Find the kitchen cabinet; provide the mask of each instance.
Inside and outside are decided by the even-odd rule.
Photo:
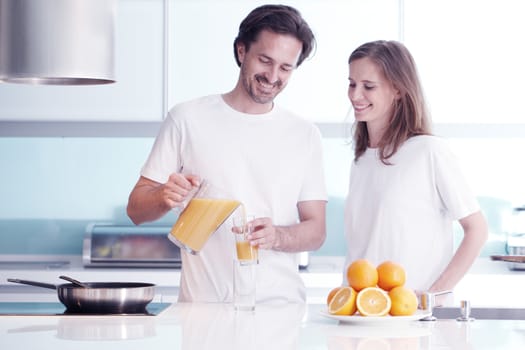
[[[234,60],[232,46],[240,21],[255,7],[264,4],[258,1],[160,0],[119,0],[117,9],[116,68],[117,83],[104,86],[40,86],[0,84],[0,136],[95,136],[112,134],[116,136],[154,136],[160,122],[169,108],[176,103],[199,96],[227,91],[235,85],[239,70]],[[338,93],[347,89],[347,58],[353,48],[365,41],[375,38],[397,38],[399,24],[399,3],[385,0],[376,0],[364,3],[358,0],[340,1],[292,0],[287,3],[299,9],[314,31],[317,41],[316,53],[295,72],[289,88],[279,96],[279,103],[317,122],[342,121],[348,108],[348,100]],[[336,93],[326,93],[319,104],[319,90],[311,86],[331,87]],[[374,14],[374,21],[368,20],[370,12]],[[81,121],[88,124],[70,125]],[[350,21],[347,13],[353,14]],[[112,122],[121,124],[102,124]]]
[[[115,122],[130,121],[140,122],[149,121],[161,121],[164,114],[164,81],[165,77],[164,58],[164,0],[119,0],[117,4],[115,62],[117,82],[112,84],[83,86],[27,85],[0,83],[0,121],[33,122],[52,121],[56,122],[65,121],[86,122],[111,121]]]
[[[315,122],[343,122],[350,103],[345,96],[348,83],[348,58],[353,49],[366,41],[379,39],[397,39],[401,21],[398,1],[378,0],[369,1],[351,0],[290,0],[285,3],[299,10],[314,32],[317,44],[313,54],[294,71],[286,89],[276,98],[277,103]],[[168,104],[169,105],[202,95],[230,91],[237,81],[239,70],[233,55],[233,44],[240,23],[247,14],[256,7],[265,4],[261,1],[215,0],[176,0],[170,3],[170,10],[169,32],[175,45],[169,45],[170,66]]]

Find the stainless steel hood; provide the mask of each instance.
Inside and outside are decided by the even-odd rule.
[[[115,82],[114,69],[114,43],[116,0],[0,0],[0,80],[6,82],[31,84],[76,85],[106,84]]]

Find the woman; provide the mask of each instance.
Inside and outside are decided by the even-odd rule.
[[[414,60],[404,45],[394,41],[374,41],[362,45],[351,54],[349,60],[349,86],[348,95],[354,109],[355,119],[353,140],[355,149],[355,158],[352,165],[349,188],[345,209],[345,223],[347,246],[346,266],[358,258],[367,258],[376,265],[385,260],[390,260],[400,263],[408,273],[406,285],[419,293],[451,290],[463,277],[479,254],[488,235],[486,222],[475,197],[461,174],[456,160],[443,140],[431,134],[430,126],[431,122],[425,103]],[[455,254],[453,248],[453,223],[458,220],[465,234]]]

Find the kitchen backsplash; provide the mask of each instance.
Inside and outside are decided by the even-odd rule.
[[[125,225],[133,225],[126,214],[127,199],[131,190],[138,178],[140,169],[150,150],[153,138],[47,138],[0,138],[0,163],[2,167],[0,174],[0,254],[17,254],[70,255],[81,254],[83,236],[87,225],[92,222],[108,222]],[[343,197],[332,195],[328,205],[329,234],[322,248],[313,254],[328,255],[344,255],[345,249],[342,226],[342,209]],[[173,214],[169,214],[154,224],[171,225],[177,217]],[[343,187],[343,194],[347,175],[339,173]]]
[[[72,137],[10,138],[0,138],[0,163],[2,167],[0,174],[0,254],[68,254],[80,254],[82,249],[82,239],[87,225],[92,222],[100,222],[133,225],[126,214],[127,198],[138,178],[140,169],[150,150],[154,138],[100,137],[76,138]],[[323,143],[325,158],[325,169],[329,200],[327,208],[327,238],[324,244],[314,255],[340,256],[345,254],[346,247],[343,228],[343,209],[351,159],[349,144],[340,139],[325,139]],[[483,251],[482,255],[505,254],[506,233],[504,227],[504,215],[513,212],[509,201],[492,196],[478,197],[489,224],[490,237]],[[175,214],[169,214],[154,224],[170,225],[176,220]],[[473,182],[480,182],[479,176],[474,178],[469,174]],[[462,236],[457,229],[456,242]]]

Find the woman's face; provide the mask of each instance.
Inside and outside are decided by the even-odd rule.
[[[377,65],[367,57],[352,61],[349,66],[349,82],[348,95],[353,107],[356,121],[366,122],[369,132],[374,133],[382,133],[388,126],[393,114],[394,102],[398,95],[398,91],[394,87],[386,78]]]

